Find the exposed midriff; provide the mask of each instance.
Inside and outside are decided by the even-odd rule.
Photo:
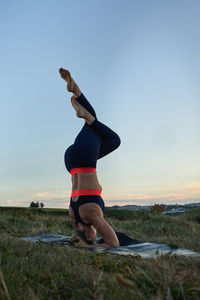
[[[102,186],[99,183],[96,172],[89,172],[87,173],[80,173],[72,175],[71,179],[72,181],[72,191],[76,190],[85,189],[95,189],[102,190]],[[71,201],[75,201],[79,199],[77,198],[80,196],[73,196]]]

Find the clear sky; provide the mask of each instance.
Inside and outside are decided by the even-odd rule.
[[[107,206],[114,205],[137,204],[141,205],[200,202],[200,55],[200,1],[116,0],[38,1],[0,1],[0,66],[1,98],[0,121],[1,154],[0,159],[0,205],[11,206],[28,206],[31,201],[43,202],[46,207],[55,207],[68,208],[71,191],[71,176],[64,167],[64,154],[67,147],[71,145],[84,123],[84,119],[78,119],[70,101],[71,94],[67,92],[65,83],[60,77],[58,71],[60,67],[67,68],[97,112],[98,119],[118,133],[121,139],[120,148],[96,162],[99,181],[103,188],[102,196]]]

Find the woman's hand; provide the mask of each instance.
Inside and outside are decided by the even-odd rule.
[[[77,240],[79,240],[79,241],[74,243],[74,246],[79,247],[88,247],[86,248],[90,247],[90,245],[86,243],[78,236],[77,235]]]

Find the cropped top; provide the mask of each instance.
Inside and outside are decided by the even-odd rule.
[[[88,167],[80,167],[78,168],[73,168],[68,172],[72,175],[80,173],[82,173],[95,172],[96,174],[96,168]]]

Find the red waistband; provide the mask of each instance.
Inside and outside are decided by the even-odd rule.
[[[70,174],[73,175],[79,173],[95,172],[96,172],[96,168],[90,167],[80,167],[78,168],[74,168],[69,171]]]
[[[71,196],[71,197],[75,196],[90,195],[98,195],[100,196],[102,191],[97,189],[79,189],[81,190],[76,190],[72,191]]]

